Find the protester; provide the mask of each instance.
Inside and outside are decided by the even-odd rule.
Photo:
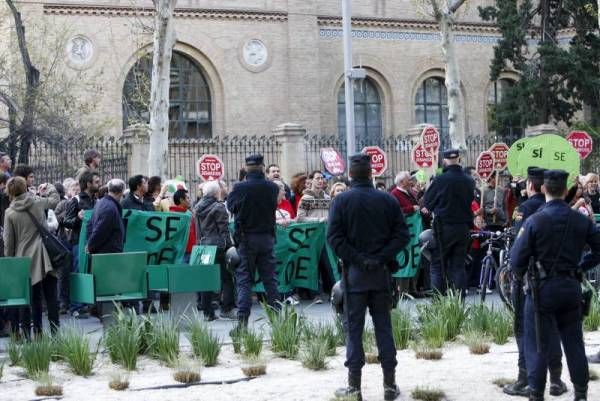
[[[291,183],[291,196],[290,201],[293,207],[294,214],[297,214],[297,209],[303,194],[303,192],[306,186],[307,177],[306,173],[302,172],[296,174],[292,176]]]
[[[148,191],[148,185],[147,178],[142,175],[135,175],[130,178],[128,183],[129,185],[129,192],[122,201],[122,208],[124,209],[144,211],[155,211],[155,205],[144,198]]]
[[[146,205],[152,205],[154,210],[159,210],[161,201],[166,191],[166,186],[162,186],[162,178],[157,176],[153,176],[148,179],[147,184],[147,190],[143,198],[143,203]]]
[[[9,155],[5,153],[0,153],[0,174],[4,174],[10,178],[11,176],[10,170],[12,165],[12,161]]]
[[[594,214],[600,214],[600,193],[598,183],[599,179],[597,174],[593,173],[588,173],[584,178],[583,182],[584,186],[584,191],[583,195],[586,200],[586,203],[590,205]]]
[[[395,187],[391,190],[391,195],[394,196],[399,203],[402,211],[405,215],[411,215],[420,210],[419,203],[415,193],[413,193],[411,186],[411,178],[408,171],[400,171],[395,178]]]
[[[60,183],[56,183],[55,186],[61,199],[56,207],[54,211],[58,224],[57,236],[67,248],[71,249],[72,247],[70,243],[70,230],[64,226],[68,203],[72,197],[70,196],[70,191],[65,191],[65,188],[69,188],[72,184],[73,179],[69,178],[62,182],[67,183],[67,187]],[[72,264],[70,260],[67,260],[68,266],[64,266],[58,277],[59,314],[67,314],[69,310],[69,278],[72,268]]]
[[[96,202],[96,196],[100,186],[100,178],[97,173],[88,172],[84,172],[80,175],[79,182],[79,186],[82,190],[79,194],[71,198],[66,207],[65,215],[62,224],[63,227],[70,230],[69,242],[71,249],[71,264],[70,272],[75,273],[79,271],[79,239],[85,211],[94,209]],[[70,310],[74,318],[87,318],[89,314],[87,306],[79,304],[70,305]],[[64,278],[62,281],[66,287],[68,278]]]
[[[185,248],[184,257],[184,263],[189,263],[190,257],[193,247],[196,243],[197,239],[196,232],[196,225],[195,216],[191,213],[190,209],[191,205],[191,200],[189,196],[188,191],[183,189],[178,189],[173,196],[173,201],[174,205],[171,206],[169,211],[174,212],[190,214],[191,216],[190,229],[188,237],[188,241]]]
[[[332,183],[331,189],[329,195],[332,200],[340,194],[346,191],[347,190],[347,186],[345,183],[341,182],[337,182],[333,184]]]
[[[277,208],[277,196],[279,189],[275,184],[265,179],[264,172],[264,160],[262,155],[254,155],[246,158],[246,167],[247,175],[244,181],[236,184],[227,199],[229,211],[235,215],[235,232],[234,236],[241,262],[235,272],[238,297],[238,312],[239,328],[246,328],[251,310],[251,290],[254,280],[254,272],[258,273],[266,291],[268,304],[276,308],[279,295],[275,271],[276,261],[274,253],[275,237],[275,212]]]
[[[234,320],[237,318],[234,299],[234,287],[232,274],[227,269],[225,258],[225,253],[232,245],[231,236],[229,230],[229,216],[223,201],[224,192],[218,181],[210,181],[205,184],[203,188],[204,195],[197,206],[196,216],[200,226],[199,241],[200,245],[213,245],[217,247],[215,262],[220,266],[222,294],[221,303],[221,309],[219,317]],[[209,321],[216,319],[215,312],[211,305],[213,297],[213,292],[204,292],[201,297],[201,306],[205,319]]]
[[[294,221],[295,216],[293,208],[290,202],[286,199],[285,194],[285,184],[281,181],[275,179],[274,183],[278,186],[279,190],[277,199],[278,203],[276,213],[276,223],[282,225],[286,226]]]
[[[14,177],[7,181],[6,191],[11,200],[10,207],[5,211],[3,236],[4,244],[4,254],[8,257],[31,257],[30,277],[32,287],[31,310],[20,308],[12,310],[11,328],[16,335],[21,322],[21,330],[26,337],[30,337],[29,327],[31,314],[33,315],[33,329],[35,334],[42,334],[42,297],[45,300],[51,331],[55,333],[59,325],[59,316],[57,294],[57,278],[49,256],[45,248],[39,231],[33,219],[37,220],[41,225],[46,225],[46,210],[56,207],[60,199],[53,185],[43,183],[38,189],[39,197],[28,193],[27,182],[21,177]]]
[[[97,150],[93,149],[89,149],[84,152],[83,156],[85,165],[78,169],[75,175],[75,179],[78,181],[81,175],[85,172],[99,173],[99,167],[101,160],[101,154]]]
[[[0,173],[0,257],[4,257],[3,231],[4,221],[4,215],[10,204],[10,200],[8,196],[5,192],[6,184],[9,178],[7,174]],[[7,309],[0,308],[0,337],[5,337],[9,335],[9,325],[8,316],[6,313]]]
[[[577,211],[589,218],[590,220],[594,221],[594,214],[593,209],[590,204],[588,200],[584,195],[584,187],[579,178],[578,178],[574,186],[569,190],[569,194],[567,195],[567,199],[570,198],[569,204],[572,208],[572,209]]]
[[[271,181],[281,181],[284,185],[285,195],[285,199],[289,201],[291,197],[291,190],[289,186],[284,182],[280,174],[280,167],[276,164],[272,164],[267,167],[266,172],[266,177]]]
[[[33,170],[29,165],[18,164],[15,168],[13,176],[17,177],[21,177],[25,179],[27,184],[28,190],[33,193],[35,192],[34,184],[35,178]]]
[[[482,204],[481,206],[484,211],[484,218],[486,225],[486,229],[489,231],[501,231],[506,226],[508,221],[505,206],[505,194],[503,188],[496,188],[496,171],[494,171],[487,181],[487,186],[484,190],[482,196]]]
[[[329,209],[330,201],[329,195],[325,193],[324,189],[326,184],[324,176],[320,171],[315,171],[309,175],[310,181],[310,188],[303,191],[303,195],[298,206],[297,216],[296,218],[298,222],[323,222],[327,221]]]
[[[112,179],[107,183],[108,193],[96,203],[94,210],[86,228],[88,241],[87,242],[87,250],[89,254],[112,253],[123,253],[125,230],[122,218],[122,208],[120,204],[125,188],[125,183],[119,179]]]

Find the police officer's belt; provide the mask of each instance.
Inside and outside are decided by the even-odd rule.
[[[581,276],[578,270],[570,269],[565,269],[561,270],[557,269],[553,269],[547,276],[547,278],[561,277],[568,278],[573,278],[579,280],[581,279]]]

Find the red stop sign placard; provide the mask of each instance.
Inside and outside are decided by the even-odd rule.
[[[481,153],[478,158],[476,164],[476,171],[481,179],[485,179],[489,178],[492,174],[495,166],[494,157],[492,152],[487,151]]]
[[[322,148],[320,152],[321,160],[323,161],[325,169],[331,174],[335,176],[342,175],[345,170],[345,162],[343,158],[338,151],[333,148],[329,147],[330,148]]]
[[[218,156],[210,154],[206,154],[199,159],[197,163],[197,174],[202,180],[206,181],[219,180],[224,174],[224,166],[221,160]]]
[[[491,149],[487,150],[493,154],[494,162],[494,169],[499,171],[505,169],[507,165],[507,162],[509,147],[506,143],[495,143],[489,148]]]
[[[440,145],[440,138],[439,133],[435,127],[436,126],[429,125],[424,128],[421,134],[421,142],[424,148],[428,151],[432,152],[432,153],[436,152]]]
[[[582,160],[586,158],[591,154],[593,147],[593,140],[591,136],[587,132],[583,131],[572,131],[566,138],[580,155],[580,157]]]
[[[415,164],[419,167],[424,168],[431,167],[433,164],[433,154],[425,149],[423,145],[420,143],[413,148],[412,155],[412,159]]]
[[[378,177],[382,175],[387,168],[387,155],[382,149],[377,146],[368,146],[363,149],[362,153],[369,155],[371,158],[371,165],[374,177]]]

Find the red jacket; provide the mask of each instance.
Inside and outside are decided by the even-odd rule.
[[[281,209],[286,211],[290,213],[291,218],[294,219],[296,215],[296,214],[292,205],[290,201],[286,199],[284,199],[278,204],[277,209]]]
[[[193,213],[191,215],[190,230],[188,240],[186,247],[185,253],[191,253],[193,246],[196,245],[196,226],[195,217]],[[184,213],[188,212],[188,210],[176,205],[171,205],[168,211],[175,212]]]
[[[407,215],[413,214],[415,211],[414,205],[418,205],[418,201],[416,197],[412,193],[408,194],[401,190],[397,187],[393,187],[395,188],[390,193],[397,199],[404,214]]]

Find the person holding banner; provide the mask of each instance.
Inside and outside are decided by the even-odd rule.
[[[235,272],[238,298],[238,312],[239,328],[247,327],[252,305],[251,290],[257,272],[266,290],[267,301],[270,306],[276,307],[279,297],[277,278],[275,271],[276,265],[276,260],[274,252],[275,238],[275,214],[277,207],[277,196],[279,189],[276,184],[265,179],[264,168],[264,159],[262,155],[253,155],[246,158],[246,168],[247,174],[245,180],[235,185],[227,199],[227,207],[234,216],[234,238],[241,261]]]
[[[498,172],[494,171],[487,181],[487,188],[484,189],[482,196],[482,202],[481,206],[484,211],[484,217],[486,225],[486,230],[494,232],[501,231],[507,222],[506,212],[504,200],[505,200],[505,193],[503,188],[497,186],[498,182],[496,176]]]
[[[444,173],[434,179],[431,185],[425,194],[425,207],[434,214],[433,229],[438,246],[432,254],[431,273],[432,287],[443,294],[446,288],[446,282],[456,289],[464,292],[467,286],[466,271],[465,265],[469,240],[469,231],[473,221],[473,213],[471,209],[471,205],[474,198],[475,188],[473,179],[466,175],[460,165],[459,150],[451,149],[443,152]]]
[[[392,305],[392,275],[398,267],[395,256],[411,241],[407,224],[396,200],[386,192],[376,190],[373,186],[370,156],[363,154],[350,156],[349,174],[352,180],[350,190],[339,195],[334,199],[330,213],[327,240],[333,251],[342,259],[342,285],[344,293],[344,315],[347,347],[345,365],[348,369],[348,386],[335,391],[338,397],[354,397],[358,400],[362,400],[361,389],[361,372],[365,362],[365,358],[362,341],[367,306],[373,320],[384,380],[384,400],[394,400],[401,394],[395,382],[396,352],[392,334],[390,312]]]

